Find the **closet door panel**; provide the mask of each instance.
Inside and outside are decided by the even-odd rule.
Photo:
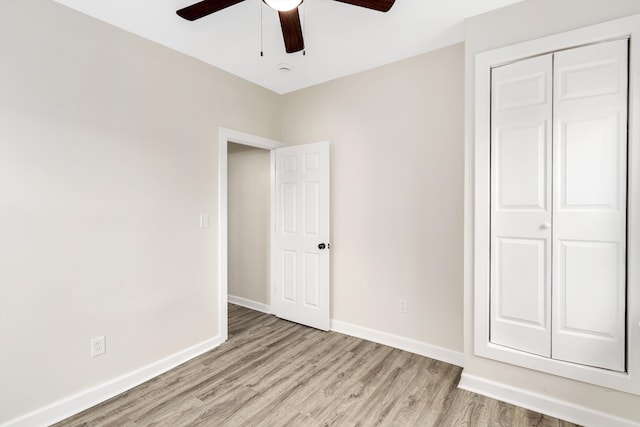
[[[551,123],[552,103],[551,84],[552,56],[546,55],[492,69],[491,184],[491,261],[490,342],[543,356],[550,356],[550,305],[551,237],[549,226],[551,214]]]
[[[545,212],[547,208],[546,193],[546,164],[545,160],[547,120],[508,127],[501,127],[497,136],[497,168],[496,175],[500,178],[498,192],[498,210],[509,212],[514,210],[523,211]]]
[[[610,340],[615,339],[616,333],[618,308],[616,307],[620,296],[620,290],[613,286],[619,279],[618,263],[620,246],[610,242],[560,241],[559,246],[559,274],[563,279],[563,291],[558,294],[558,305],[562,307],[563,316],[558,319],[560,323],[557,329],[567,332],[597,336],[604,340]],[[590,310],[584,310],[585,305]]]
[[[577,113],[569,110],[559,122],[560,154],[558,161],[563,162],[558,169],[560,173],[560,203],[559,208],[564,211],[592,209],[598,211],[620,212],[620,199],[625,196],[619,187],[619,171],[620,153],[623,148],[618,133],[618,129],[622,119],[619,112],[606,113],[588,117],[567,117]]]
[[[620,371],[625,371],[626,216],[627,178],[627,63],[628,41],[622,40],[572,49],[554,54],[554,161],[553,202],[553,309],[552,358]]]

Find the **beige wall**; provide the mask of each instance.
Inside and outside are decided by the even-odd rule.
[[[460,44],[289,94],[284,96],[283,139],[287,145],[325,140],[331,141],[332,266],[331,279],[332,319],[408,338],[460,352],[463,348],[463,230],[463,45]],[[400,313],[397,306],[402,297],[409,303],[407,313]]]
[[[275,94],[195,60],[45,0],[0,0],[0,423],[125,374],[218,335],[217,266],[217,141],[219,125],[277,139],[280,135],[280,98]],[[93,359],[89,355],[90,338],[106,334],[107,354]],[[199,213],[210,213],[212,228],[199,230]]]
[[[473,207],[473,147],[474,59],[476,53],[581,27],[640,12],[640,2],[636,0],[527,0],[521,3],[466,20],[465,60],[466,70],[466,150],[465,243],[465,372],[495,381],[570,402],[600,411],[628,418],[640,422],[640,397],[525,369],[473,356],[473,291],[472,287]]]
[[[228,291],[230,295],[269,305],[270,299],[270,152],[266,150],[232,143],[228,143]]]

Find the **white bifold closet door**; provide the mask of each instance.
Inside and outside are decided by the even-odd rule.
[[[552,54],[521,61],[492,70],[491,215],[491,342],[547,357],[551,354],[551,209],[552,73]]]
[[[621,371],[625,371],[626,269],[626,228],[627,170],[628,40],[621,40],[559,52],[554,55],[554,143],[553,204],[553,313],[552,358]]]
[[[627,125],[627,71],[628,40],[621,40],[572,49],[527,59],[492,69],[491,142],[491,265],[490,342],[546,357],[620,371],[625,371],[625,344]]]

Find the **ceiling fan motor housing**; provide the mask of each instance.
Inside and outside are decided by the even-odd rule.
[[[285,11],[290,11],[296,8],[303,3],[304,0],[261,0],[270,7],[278,11],[287,12]]]

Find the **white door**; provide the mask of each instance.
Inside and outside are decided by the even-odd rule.
[[[625,371],[627,156],[628,40],[621,40],[562,51],[517,62],[492,69],[491,134],[491,237],[490,342],[560,360],[619,371]]]
[[[550,310],[551,288],[551,169],[552,107],[552,55],[547,55],[492,69],[491,194],[491,259],[490,342],[547,357],[551,355],[551,315]]]
[[[323,330],[329,330],[329,268],[330,264],[329,243],[330,226],[329,193],[330,184],[329,163],[329,142],[322,142],[276,149],[276,249],[274,266],[275,270],[275,313],[278,317]]]
[[[554,59],[554,189],[553,230],[554,263],[553,286],[553,358],[620,371],[625,371],[626,270],[627,118],[628,40],[622,40],[557,52]]]

